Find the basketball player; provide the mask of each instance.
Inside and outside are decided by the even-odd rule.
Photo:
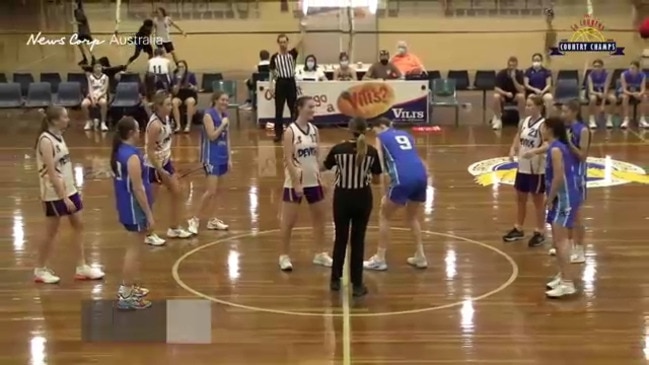
[[[132,43],[135,45],[135,50],[134,54],[130,57],[128,61],[127,66],[134,62],[139,56],[143,50],[148,56],[150,60],[153,56],[153,50],[151,36],[153,29],[153,21],[150,19],[146,19],[141,26],[138,31],[132,39]]]
[[[150,182],[164,185],[172,195],[171,220],[172,225],[167,231],[167,238],[188,238],[193,235],[181,227],[183,209],[182,196],[180,185],[171,161],[171,150],[173,131],[169,119],[172,107],[170,95],[163,91],[157,91],[153,98],[153,112],[146,127],[145,142],[145,170]],[[163,245],[164,241],[151,231],[144,241],[152,245]]]
[[[546,295],[551,298],[557,298],[576,293],[570,266],[571,250],[567,232],[574,227],[577,217],[582,198],[579,191],[578,163],[575,156],[570,150],[566,127],[561,118],[552,117],[545,120],[541,130],[549,145],[546,161],[546,185],[548,190],[546,204],[548,208],[547,222],[552,225],[552,236],[557,253],[558,273],[551,281],[546,284],[547,288]]]
[[[169,91],[171,85],[172,75],[172,68],[171,61],[164,56],[164,51],[159,48],[154,51],[154,57],[148,60],[147,74],[154,76],[154,82],[156,90],[162,90]]]
[[[609,92],[609,87],[611,80],[611,76],[604,67],[602,59],[595,59],[592,64],[592,69],[588,76],[587,83],[590,116],[589,119],[589,127],[592,129],[597,129],[596,116],[601,113],[605,113],[606,117],[606,128],[613,128],[612,109],[617,105],[617,99],[614,92]],[[609,104],[608,109],[606,104]]]
[[[582,206],[585,201],[587,194],[587,159],[591,142],[590,131],[581,120],[580,112],[581,106],[578,100],[574,100],[567,103],[562,106],[562,118],[566,124],[570,151],[575,155],[579,190],[581,196]],[[585,229],[584,223],[581,214],[577,214],[574,229],[570,231],[570,237],[572,245],[571,263],[585,263],[585,251],[584,247]]]
[[[638,61],[632,61],[628,70],[624,71],[620,77],[620,96],[622,103],[622,110],[624,117],[623,121],[620,127],[624,129],[629,127],[630,105],[632,103],[638,103],[640,111],[640,118],[637,125],[641,128],[649,128],[649,123],[646,118],[648,103],[648,96],[646,92],[646,74],[640,70],[640,66]]]
[[[414,138],[406,132],[391,128],[391,121],[380,117],[373,129],[377,134],[376,146],[382,166],[382,171],[386,172],[390,179],[390,186],[388,191],[381,201],[379,224],[379,239],[377,253],[364,263],[364,269],[383,271],[387,269],[385,254],[389,240],[390,226],[390,220],[399,208],[405,207],[406,219],[415,239],[416,249],[414,256],[407,259],[408,264],[420,269],[427,268],[428,263],[424,253],[419,218],[421,205],[426,199],[428,173],[425,165],[415,149]]]
[[[530,95],[526,101],[526,110],[529,116],[521,121],[511,147],[509,157],[513,162],[514,156],[518,155],[518,167],[514,186],[517,193],[517,218],[513,229],[503,236],[503,241],[510,242],[524,239],[523,225],[526,217],[527,198],[531,196],[534,205],[536,216],[535,231],[528,243],[529,248],[541,245],[544,241],[545,215],[544,197],[545,192],[544,175],[545,171],[543,151],[535,154],[535,150],[541,148],[543,144],[543,139],[540,133],[540,128],[544,120],[545,111],[544,100],[540,95]]]
[[[75,280],[95,280],[102,279],[105,274],[98,268],[93,268],[86,264],[82,240],[83,228],[80,213],[82,206],[82,202],[76,187],[72,165],[68,149],[62,135],[69,123],[69,117],[66,109],[59,106],[52,106],[43,111],[43,118],[38,138],[36,144],[36,159],[39,175],[41,199],[44,207],[46,218],[43,237],[40,243],[36,267],[34,271],[34,281],[39,283],[56,284],[61,280],[46,264],[50,256],[53,243],[59,231],[61,218],[67,216],[72,227],[72,240],[77,252],[77,265],[75,273]]]
[[[171,19],[164,8],[158,7],[154,16],[154,24],[157,47],[164,49],[165,52],[171,54],[173,59],[174,63],[178,62],[175,52],[175,49],[170,37],[169,28],[172,26],[186,37],[186,33],[175,23]]]
[[[203,122],[203,131],[201,137],[201,158],[207,177],[206,190],[202,196],[195,216],[188,221],[188,231],[197,235],[201,219],[207,219],[212,215],[211,219],[207,223],[207,230],[227,230],[228,226],[221,220],[213,216],[214,210],[214,205],[221,193],[223,176],[231,170],[232,166],[228,111],[229,101],[229,96],[221,91],[215,91],[212,97],[212,106],[205,111]]]
[[[137,146],[140,134],[139,126],[136,120],[130,117],[124,117],[117,123],[113,143],[110,163],[113,174],[113,179],[117,211],[119,220],[126,230],[137,234],[136,239],[132,239],[128,244],[123,264],[122,281],[117,294],[118,299],[117,308],[126,310],[131,309],[144,309],[151,306],[151,302],[142,298],[148,294],[148,290],[135,284],[139,269],[140,259],[140,247],[142,240],[146,238],[147,231],[153,229],[154,221],[151,208],[153,204],[151,186],[145,173],[142,156]]]
[[[324,222],[327,208],[324,199],[324,191],[320,180],[319,165],[320,155],[318,130],[310,121],[315,113],[315,102],[311,96],[300,96],[296,102],[296,120],[288,126],[283,136],[283,142],[285,173],[285,179],[283,191],[283,202],[281,210],[281,223],[282,253],[279,258],[280,269],[284,271],[291,271],[293,267],[289,256],[291,235],[297,221],[299,206],[304,197],[309,205],[313,227],[313,236],[318,250],[313,259],[314,264],[328,267],[332,267],[332,257],[325,251],[324,240]]]
[[[90,29],[88,20],[84,12],[82,0],[76,0],[76,7],[73,13],[74,18],[73,22],[77,27],[76,39],[79,41],[78,46],[82,56],[82,59],[79,63],[79,65],[88,65],[88,60],[86,53],[91,57],[91,63],[95,63],[95,58],[89,45],[93,40]]]
[[[108,98],[109,84],[109,80],[108,76],[104,74],[102,65],[95,61],[92,72],[87,74],[89,92],[86,98],[82,102],[81,107],[87,121],[84,127],[84,130],[88,131],[101,128],[102,131],[108,131],[106,121],[108,106],[107,102]],[[100,125],[96,119],[92,121],[90,114],[90,108],[96,108],[100,107],[100,115],[101,121]]]

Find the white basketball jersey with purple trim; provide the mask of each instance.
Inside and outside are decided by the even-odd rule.
[[[308,123],[306,130],[302,130],[296,123],[291,123],[288,128],[293,132],[293,138],[294,152],[292,158],[292,163],[297,169],[300,176],[302,187],[316,187],[321,185],[319,167],[319,162],[317,158],[318,146],[318,138],[317,129],[313,124]],[[284,187],[288,188],[292,188],[293,186],[288,169],[285,167],[285,180]]]

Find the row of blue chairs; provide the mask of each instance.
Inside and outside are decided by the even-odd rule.
[[[34,76],[30,73],[13,73],[11,78],[12,82],[20,85],[21,94],[26,97],[28,93],[29,85],[36,82]],[[43,83],[48,83],[51,87],[52,93],[58,93],[59,85],[64,81],[59,73],[41,73],[38,80]],[[205,92],[212,92],[214,82],[223,80],[223,73],[204,73],[202,79],[201,86],[201,90]],[[82,92],[87,93],[87,76],[83,73],[68,73],[66,78],[67,82],[75,82],[81,84]],[[141,74],[128,72],[120,74],[120,82],[133,82],[141,84],[143,80]],[[4,73],[0,73],[0,83],[8,83],[8,78]],[[111,90],[114,91],[117,83],[111,84]]]
[[[44,108],[54,104],[70,108],[75,108],[80,106],[86,94],[82,90],[80,82],[69,82],[60,82],[57,87],[57,94],[53,93],[51,84],[47,82],[34,82],[29,84],[27,88],[26,97],[24,97],[21,88],[21,84],[14,82],[0,83],[0,109],[33,108]],[[136,82],[121,82],[116,85],[115,92],[110,102],[111,107],[129,108],[138,107],[141,103],[141,85]]]

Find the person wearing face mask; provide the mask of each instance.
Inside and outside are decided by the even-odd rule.
[[[510,57],[507,64],[507,68],[501,70],[497,73],[496,77],[494,98],[493,111],[494,115],[491,123],[494,130],[498,130],[502,128],[502,112],[504,103],[517,103],[520,116],[524,115],[525,103],[524,89],[523,82],[524,76],[522,71],[517,69],[518,61],[516,57]]]
[[[403,75],[399,69],[390,61],[390,56],[388,50],[382,50],[379,54],[379,61],[372,64],[363,78],[364,80],[377,79],[382,79],[386,80],[395,79],[403,79]]]
[[[305,62],[305,66],[296,68],[296,79],[300,81],[326,81],[327,79],[325,74],[323,70],[318,66],[316,57],[311,54],[306,57]]]
[[[333,76],[334,80],[341,81],[348,81],[357,80],[357,75],[356,71],[354,67],[350,65],[349,57],[346,52],[341,52],[339,56],[339,67],[335,69]]]
[[[406,42],[400,41],[397,45],[397,55],[392,57],[391,62],[398,68],[401,73],[407,77],[412,76],[418,76],[426,73],[425,68],[419,58],[408,50]]]
[[[604,67],[602,59],[596,59],[592,64],[592,68],[587,78],[587,97],[589,101],[589,110],[590,114],[589,121],[589,128],[596,129],[597,125],[596,118],[599,113],[606,115],[606,128],[613,128],[612,114],[613,110],[617,104],[617,99],[614,93],[609,91],[611,76]]]
[[[542,65],[543,57],[540,53],[535,53],[532,57],[532,66],[526,70],[524,75],[525,97],[527,98],[533,95],[541,96],[547,109],[551,108],[553,101],[553,97],[550,91],[552,84],[552,76],[551,71]]]

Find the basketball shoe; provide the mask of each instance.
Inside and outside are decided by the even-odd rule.
[[[176,227],[178,228],[169,228],[166,233],[168,238],[188,238],[192,236],[192,233],[188,232],[188,231],[181,227]]]
[[[34,281],[38,283],[55,284],[59,282],[60,278],[50,269],[46,267],[41,268],[34,268]]]
[[[315,255],[313,259],[313,264],[322,266],[327,267],[331,267],[333,261],[329,254],[325,252],[320,253],[316,254]]]
[[[161,246],[165,245],[166,241],[158,236],[157,234],[153,233],[151,234],[146,236],[144,242],[149,245],[154,246]]]
[[[105,274],[101,269],[87,265],[83,265],[76,268],[74,279],[77,280],[99,280],[103,278]]]

